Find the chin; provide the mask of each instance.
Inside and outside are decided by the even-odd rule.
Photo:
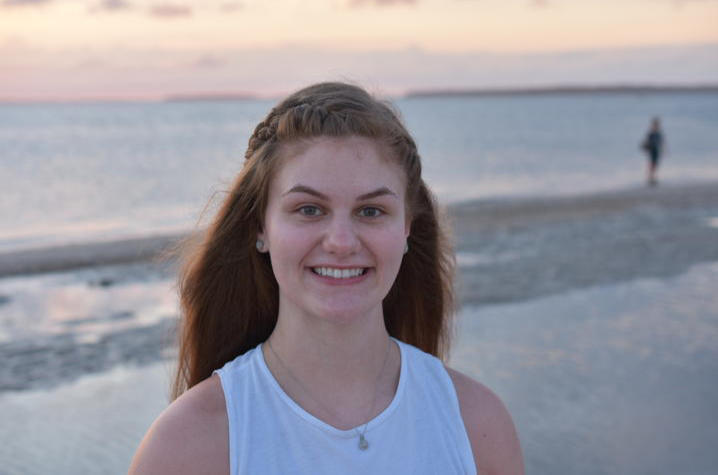
[[[372,315],[376,312],[375,308],[368,308],[364,306],[359,306],[335,305],[329,306],[323,305],[314,312],[316,316],[324,320],[332,321],[337,323],[348,324],[352,323],[360,319],[366,318]],[[379,313],[381,314],[381,307]]]

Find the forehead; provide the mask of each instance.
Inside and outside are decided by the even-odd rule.
[[[406,186],[405,173],[391,153],[386,145],[374,139],[357,136],[345,137],[321,137],[292,142],[284,145],[280,151],[279,167],[274,174],[270,188],[272,193],[282,193],[298,184],[320,189],[324,192],[366,192],[368,188],[374,189],[385,186],[402,197]]]

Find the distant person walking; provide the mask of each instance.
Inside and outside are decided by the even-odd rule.
[[[656,175],[659,162],[663,151],[664,143],[664,137],[661,129],[660,120],[658,117],[653,117],[650,128],[645,137],[641,145],[642,149],[648,154],[648,165],[647,182],[649,186],[653,186],[657,185]]]

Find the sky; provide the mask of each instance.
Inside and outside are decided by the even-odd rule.
[[[350,80],[387,95],[427,89],[538,87],[568,85],[667,84],[684,85],[718,83],[718,0],[155,0],[0,0],[0,100],[157,99],[173,95],[247,94],[273,97],[318,80]]]

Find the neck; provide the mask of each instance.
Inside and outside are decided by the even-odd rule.
[[[389,340],[381,312],[347,323],[339,323],[318,318],[307,318],[296,315],[283,315],[280,310],[277,326],[263,349],[265,359],[271,371],[286,393],[304,409],[333,426],[342,429],[352,428],[365,423],[386,408],[393,398],[398,381],[400,365],[400,358],[397,346]]]
[[[271,336],[273,346],[290,364],[292,370],[296,366],[299,371],[302,365],[307,365],[315,373],[317,368],[336,381],[348,378],[355,381],[365,377],[371,380],[379,369],[384,351],[388,344],[389,336],[384,324],[383,313],[380,305],[365,315],[358,315],[346,320],[339,318],[326,318],[305,314],[296,310],[290,305],[283,305],[280,299],[280,308],[276,326]]]

